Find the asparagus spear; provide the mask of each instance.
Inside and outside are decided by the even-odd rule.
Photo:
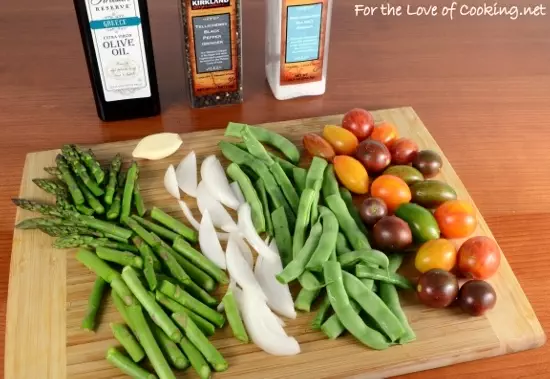
[[[225,284],[229,282],[227,274],[202,254],[195,249],[186,241],[182,237],[178,237],[174,242],[173,249],[179,253],[202,270],[211,276],[220,283]]]
[[[182,349],[187,356],[193,368],[201,379],[209,379],[211,376],[211,370],[209,366],[205,360],[203,356],[195,346],[184,336],[180,342],[180,345]]]
[[[230,288],[222,299],[222,301],[228,321],[234,336],[238,340],[244,343],[249,343],[249,338],[242,320],[237,304],[234,293],[231,288]]]
[[[128,328],[125,324],[115,323],[109,323],[110,327],[114,336],[121,344],[128,353],[134,362],[139,362],[144,358],[145,354],[141,346],[132,334]]]
[[[190,365],[188,360],[178,347],[176,343],[170,339],[162,329],[152,322],[149,323],[154,336],[156,340],[164,354],[168,359],[172,366],[176,368],[181,370],[185,369]]]
[[[52,245],[56,248],[63,249],[81,247],[92,247],[96,248],[100,246],[110,248],[133,252],[138,252],[136,247],[123,242],[113,241],[103,238],[95,238],[91,236],[72,235],[57,238]]]
[[[71,221],[58,218],[30,218],[32,219],[27,219],[17,224],[15,227],[19,229],[35,229],[41,226],[48,227],[59,226],[68,227],[75,226],[75,223]]]
[[[96,316],[101,304],[104,293],[107,286],[107,282],[103,279],[101,277],[97,276],[93,286],[92,291],[89,297],[88,302],[88,306],[86,314],[82,322],[81,327],[82,328],[90,331],[94,331],[96,322]]]
[[[214,291],[216,285],[215,281],[205,272],[196,266],[174,250],[171,249],[169,250],[174,253],[172,254],[176,260],[189,276],[192,280],[196,284],[208,292]]]
[[[75,226],[38,226],[37,228],[43,232],[53,237],[67,236],[78,235],[100,237],[104,237],[103,233],[97,232],[91,229],[83,227]]]
[[[210,341],[206,337],[189,316],[185,313],[178,314],[177,312],[171,315],[175,322],[182,327],[186,336],[191,342],[203,355],[210,364],[211,364],[215,371],[220,372],[228,370],[228,363]]]
[[[63,180],[67,185],[72,198],[75,204],[78,205],[83,204],[85,200],[83,195],[76,182],[72,174],[68,164],[64,157],[61,155],[56,156],[56,163],[59,170],[61,174]]]
[[[163,238],[167,240],[174,241],[178,236],[178,234],[164,227],[153,222],[143,218],[136,215],[132,215],[132,218],[136,220],[139,224],[149,231],[154,233]]]
[[[81,205],[76,205],[75,208],[77,211],[83,215],[91,216],[94,214],[94,210],[90,208],[83,204],[79,204]]]
[[[103,191],[93,179],[89,176],[85,166],[83,165],[77,152],[69,145],[64,145],[61,150],[63,156],[70,165],[74,173],[83,181],[85,185],[95,196],[99,196],[103,195]]]
[[[160,263],[148,245],[140,238],[140,237],[136,236],[132,238],[132,242],[137,246],[141,256],[143,260],[144,269],[143,271],[149,288],[152,292],[156,289],[158,282],[157,277],[155,271],[161,270]]]
[[[116,308],[122,317],[124,322],[125,322],[134,333],[136,336],[137,334],[135,330],[135,329],[131,323],[130,316],[129,318],[128,311],[128,307],[124,302],[118,293],[114,291],[111,291],[111,297]]]
[[[136,181],[134,185],[134,189],[133,200],[135,209],[139,216],[144,216],[146,212],[146,210],[140,187],[139,183],[136,179]]]
[[[124,187],[125,178],[125,174],[121,169],[118,175],[117,186],[114,198],[109,208],[107,215],[107,219],[111,220],[116,219],[119,217],[121,209],[122,199]]]
[[[131,217],[126,217],[123,221],[132,231],[146,242],[150,246],[154,249],[157,249],[160,245],[160,239],[156,238],[153,234],[149,232],[139,224]]]
[[[33,183],[46,192],[51,194],[56,195],[60,192],[68,193],[68,189],[66,185],[62,182],[58,180],[52,179],[42,179],[36,178],[32,179]]]
[[[169,215],[160,209],[155,206],[151,211],[151,218],[177,233],[191,242],[198,242],[198,237],[197,232],[189,227],[178,220]]]
[[[95,213],[100,214],[101,214],[105,213],[105,209],[103,205],[101,203],[87,187],[79,177],[75,178],[75,179],[85,198],[87,203],[93,209]]]
[[[178,313],[187,313],[204,333],[209,336],[213,335],[215,332],[215,326],[210,322],[194,312],[187,308],[182,305],[176,301],[157,290],[155,294],[156,300],[167,309],[173,312]]]
[[[57,167],[45,167],[44,170],[47,173],[51,175],[56,177],[59,180],[64,181],[61,173]]]
[[[113,201],[113,198],[118,187],[117,184],[117,177],[119,174],[122,164],[122,158],[120,154],[116,154],[111,162],[109,172],[109,180],[105,190],[104,201],[107,205],[111,205]]]
[[[122,222],[129,217],[131,212],[132,198],[134,191],[134,187],[138,173],[138,167],[137,162],[133,161],[127,173],[122,198],[122,202],[120,214],[120,221]]]
[[[144,369],[135,363],[129,358],[125,354],[120,353],[116,348],[112,347],[108,349],[106,356],[107,361],[108,361],[123,372],[128,375],[135,379],[157,379],[157,377]]]
[[[72,145],[73,149],[79,154],[81,160],[84,164],[90,171],[98,184],[102,184],[105,178],[105,174],[99,163],[96,159],[93,153],[90,149],[86,151],[76,145]]]
[[[96,254],[102,259],[111,262],[116,263],[123,266],[130,266],[139,269],[143,269],[143,259],[139,256],[134,255],[130,252],[125,251],[121,251],[103,247],[99,245],[96,249]]]

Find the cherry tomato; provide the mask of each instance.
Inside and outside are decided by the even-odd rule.
[[[333,159],[334,169],[336,174],[341,183],[349,190],[357,194],[366,194],[368,191],[369,179],[367,171],[361,163],[352,157],[341,155],[336,157]]]
[[[350,131],[361,141],[369,137],[373,131],[374,125],[374,119],[371,113],[363,109],[355,108],[346,113],[342,121],[342,127]]]
[[[445,238],[461,238],[466,237],[473,233],[477,225],[476,213],[472,205],[467,202],[459,200],[452,200],[444,203],[437,208],[434,214],[442,234]]]
[[[390,151],[392,159],[392,163],[396,165],[406,165],[412,162],[418,152],[419,148],[415,141],[407,138],[400,138],[391,143]]]
[[[394,125],[387,122],[383,122],[375,127],[370,137],[372,140],[376,140],[383,143],[389,147],[392,143],[398,136],[397,130]]]
[[[353,155],[355,152],[359,143],[357,137],[353,133],[348,130],[338,126],[329,125],[324,127],[323,134],[323,138],[331,144],[336,154],[343,155]]]
[[[392,175],[382,175],[373,181],[371,188],[371,196],[381,198],[386,204],[389,210],[392,214],[399,205],[410,202],[411,198],[411,193],[409,187],[402,179]]]
[[[462,244],[458,252],[458,268],[461,273],[468,277],[476,279],[487,279],[495,274],[500,264],[501,254],[497,244],[490,238],[483,236],[479,236],[477,237],[472,237]]]
[[[310,133],[303,136],[303,143],[304,147],[310,155],[320,157],[330,161],[334,158],[335,154],[334,150],[330,144],[324,139],[318,135],[313,133]]]
[[[447,271],[451,271],[455,265],[457,258],[457,252],[455,246],[449,241],[445,239],[438,239],[436,240],[431,240],[423,244],[417,251],[415,259],[415,266],[418,271],[422,273],[426,272],[432,269],[442,269]]]

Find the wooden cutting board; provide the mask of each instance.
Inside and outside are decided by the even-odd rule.
[[[482,358],[536,348],[544,344],[545,334],[504,256],[498,272],[491,280],[498,297],[496,308],[483,317],[471,318],[456,309],[429,309],[417,303],[412,295],[407,295],[401,300],[418,338],[416,342],[382,351],[373,351],[359,344],[349,335],[333,341],[327,340],[321,332],[312,331],[308,325],[314,314],[302,314],[295,320],[287,320],[287,332],[298,339],[303,353],[293,357],[276,357],[267,355],[252,344],[242,345],[232,337],[227,327],[217,332],[212,341],[229,361],[230,368],[226,373],[214,374],[218,378],[339,378],[348,377],[377,378],[424,370]],[[5,377],[12,379],[107,378],[122,377],[117,369],[111,367],[103,358],[107,348],[117,343],[111,336],[108,322],[120,319],[110,301],[102,312],[101,323],[96,333],[80,331],[80,324],[95,276],[74,259],[74,251],[51,249],[52,239],[40,232],[15,230],[12,251],[6,334]],[[182,218],[177,203],[164,191],[162,179],[168,164],[176,164],[192,149],[201,160],[209,154],[221,155],[215,144],[223,137],[223,129],[182,135],[184,146],[178,153],[164,160],[140,162],[140,183],[146,204],[159,206]],[[440,177],[455,189],[460,199],[471,201],[469,194],[425,126],[410,107],[373,112],[377,121],[384,120],[395,123],[401,136],[413,138],[422,149],[428,148],[441,153],[444,163]],[[42,169],[53,164],[57,150],[27,154],[19,197],[40,200],[53,200],[32,183],[31,178],[47,176]],[[341,116],[324,117],[267,124],[263,126],[278,131],[300,145],[303,133],[320,131],[325,124],[340,124]],[[117,152],[129,160],[137,140],[92,146],[99,159],[106,161]],[[479,224],[476,234],[494,237],[478,211]],[[29,211],[17,210],[16,223],[33,216]],[[197,377],[188,370],[181,377]]]

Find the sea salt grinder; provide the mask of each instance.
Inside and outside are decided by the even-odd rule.
[[[329,41],[332,7],[333,0],[266,0],[266,75],[273,94],[277,99],[282,100],[305,96],[321,95],[325,92],[329,45]]]

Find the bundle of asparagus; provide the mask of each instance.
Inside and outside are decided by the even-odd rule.
[[[159,378],[175,378],[173,369],[182,370],[191,365],[202,379],[210,377],[212,371],[225,371],[229,365],[207,338],[224,325],[225,317],[214,309],[219,303],[211,294],[217,283],[228,284],[228,276],[192,246],[198,239],[195,231],[156,207],[151,209],[150,220],[144,218],[146,211],[138,183],[138,165],[133,161],[125,175],[122,169],[122,157],[117,154],[111,163],[107,175],[91,151],[86,151],[74,145],[65,145],[56,160],[57,166],[45,168],[55,179],[33,179],[36,185],[57,198],[55,205],[20,199],[12,200],[16,205],[26,210],[38,212],[47,217],[27,219],[17,225],[18,229],[37,229],[56,237],[53,246],[57,248],[80,248],[75,257],[97,275],[88,303],[88,308],[81,328],[93,331],[96,327],[96,317],[107,288],[111,286],[111,297],[124,322],[110,324],[113,334],[127,354],[112,346],[107,352],[106,359],[127,374],[136,378],[156,378],[144,367],[152,367]],[[146,356],[151,366],[140,365]]]

